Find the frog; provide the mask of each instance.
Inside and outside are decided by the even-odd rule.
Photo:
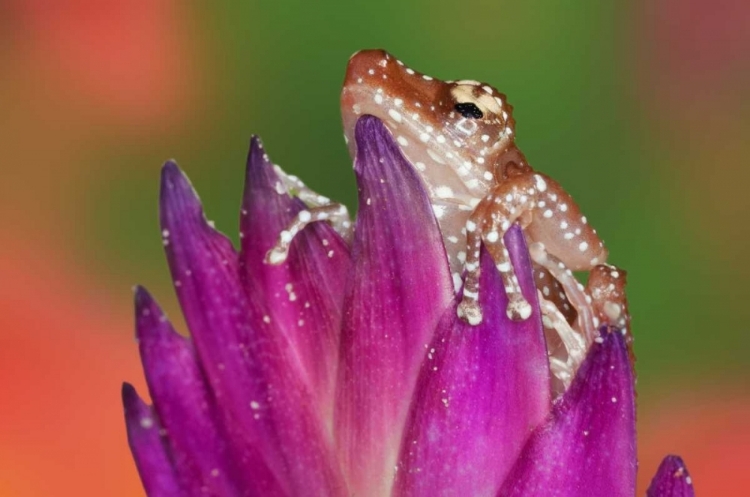
[[[356,157],[355,124],[361,116],[372,115],[381,120],[392,135],[402,154],[413,166],[422,180],[443,238],[455,290],[462,295],[457,306],[458,317],[472,325],[479,325],[483,318],[479,302],[480,250],[484,245],[500,274],[508,300],[506,314],[511,320],[520,321],[531,317],[532,307],[523,295],[503,237],[514,223],[519,224],[529,244],[534,244],[544,265],[534,261],[537,273],[548,276],[551,269],[558,272],[559,266],[550,267],[549,256],[564,265],[565,271],[586,271],[607,261],[608,251],[571,196],[551,177],[533,169],[515,142],[515,120],[506,96],[491,85],[474,80],[441,80],[414,70],[384,50],[360,50],[349,59],[340,98],[344,133],[351,157]],[[351,238],[351,225],[346,207],[320,198],[297,180],[285,179],[295,190],[314,201],[281,234],[278,242],[268,253],[266,261],[275,265],[284,261],[294,235],[311,222],[328,221],[338,228],[345,238]],[[554,275],[565,290],[550,297],[556,306],[569,308],[569,295],[581,295],[576,281]]]

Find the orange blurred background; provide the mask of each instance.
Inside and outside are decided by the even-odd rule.
[[[383,46],[416,68],[443,78],[485,79],[507,93],[515,109],[520,144],[534,164],[568,187],[609,244],[612,262],[628,269],[639,373],[640,494],[664,453],[683,455],[700,495],[745,496],[750,485],[750,438],[745,427],[750,418],[748,281],[750,277],[750,194],[750,154],[750,4],[742,0],[661,0],[611,4],[587,0],[574,9],[551,2],[452,3],[422,0],[405,5],[392,0],[356,5],[248,2],[240,8],[220,2],[201,8],[170,0],[115,2],[5,0],[0,3],[0,145],[3,154],[0,205],[5,221],[0,248],[0,380],[4,391],[0,420],[0,496],[126,496],[143,494],[127,446],[119,395],[123,379],[145,391],[132,329],[131,285],[147,285],[183,329],[162,254],[156,214],[158,172],[162,161],[175,156],[191,177],[217,226],[235,238],[244,160],[249,134],[260,134],[274,159],[327,195],[354,206],[353,177],[341,134],[337,104],[339,87],[348,55],[361,48]]]

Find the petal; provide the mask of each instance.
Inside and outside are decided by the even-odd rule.
[[[442,240],[429,200],[418,175],[402,155],[383,123],[370,115],[358,120],[355,131],[358,150],[355,165],[359,190],[359,208],[352,247],[352,264],[344,307],[339,384],[336,401],[336,417],[337,439],[353,493],[360,496],[387,494],[391,485],[405,419],[420,365],[440,317],[452,302],[454,295]]]
[[[281,491],[255,447],[241,447],[242,437],[235,438],[226,433],[217,413],[217,407],[201,372],[191,343],[176,333],[159,307],[145,289],[137,288],[135,297],[137,334],[142,361],[151,396],[162,425],[165,429],[175,467],[182,487],[196,494],[207,493],[214,495],[240,495],[243,488],[246,495],[280,495]],[[243,460],[242,468],[236,464]]]
[[[602,343],[593,345],[569,389],[555,405],[547,421],[534,432],[525,446],[517,463],[507,477],[499,496],[554,497],[592,496],[631,497],[635,494],[636,460],[635,433],[635,407],[633,375],[625,339],[620,332],[603,330]]]
[[[692,480],[682,459],[677,456],[671,455],[664,458],[653,479],[647,493],[647,497],[695,497],[694,488],[692,484]]]
[[[161,221],[167,255],[178,297],[193,339],[202,369],[206,374],[215,397],[220,400],[222,420],[233,437],[242,437],[244,446],[255,445],[287,493],[295,494],[338,495],[343,491],[340,471],[332,453],[330,437],[326,436],[314,408],[312,396],[301,381],[288,355],[289,348],[283,335],[270,325],[263,322],[258,304],[248,299],[240,281],[237,257],[228,239],[213,229],[204,217],[200,202],[187,179],[174,163],[167,163],[162,171]]]
[[[124,383],[122,389],[122,394],[129,445],[145,490],[150,497],[160,497],[179,496],[183,495],[178,484],[173,466],[167,448],[161,435],[158,420],[150,407],[143,402],[132,385]]]
[[[264,256],[276,242],[279,235],[305,206],[299,199],[290,196],[266,154],[259,139],[255,136],[251,141],[241,219],[242,251],[240,258],[244,283],[252,299],[265,303],[269,317],[287,337],[299,359],[300,373],[312,390],[317,392],[329,420],[331,415],[338,353],[345,280],[349,264],[349,248],[327,222],[313,223],[295,236],[286,262],[277,266],[264,263]]]
[[[550,411],[550,375],[541,319],[528,251],[520,227],[514,226],[504,237],[525,297],[534,308],[531,318],[518,322],[510,321],[505,311],[508,302],[500,276],[489,254],[484,250],[481,257],[480,300],[484,318],[480,325],[472,326],[457,318],[455,306],[448,311],[431,345],[427,359],[423,365],[402,446],[395,494],[407,496],[433,496],[438,488],[441,495],[490,495],[495,493],[515,461],[529,435]]]

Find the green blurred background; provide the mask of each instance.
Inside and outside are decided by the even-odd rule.
[[[558,180],[571,192],[610,248],[610,262],[627,269],[638,368],[641,480],[647,480],[664,452],[683,453],[701,495],[748,495],[750,462],[749,293],[750,205],[750,140],[750,4],[743,0],[668,0],[620,2],[513,2],[380,1],[343,3],[285,2],[216,2],[210,7],[168,0],[115,2],[5,0],[0,5],[0,145],[3,155],[0,200],[4,221],[0,251],[0,374],[5,394],[0,419],[0,494],[5,495],[137,495],[140,488],[126,445],[119,403],[119,382],[128,379],[144,390],[132,336],[130,287],[137,282],[149,287],[179,323],[157,224],[158,175],[162,161],[174,157],[190,176],[216,225],[236,240],[243,169],[250,134],[260,134],[273,160],[320,192],[354,207],[355,191],[351,164],[343,139],[337,98],[348,56],[361,48],[385,48],[418,70],[442,79],[479,79],[490,83],[508,95],[517,123],[518,142],[534,166]]]

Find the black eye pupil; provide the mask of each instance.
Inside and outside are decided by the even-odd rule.
[[[455,110],[459,112],[462,116],[466,118],[481,119],[483,115],[482,111],[473,103],[467,102],[465,103],[457,103],[455,106]]]

